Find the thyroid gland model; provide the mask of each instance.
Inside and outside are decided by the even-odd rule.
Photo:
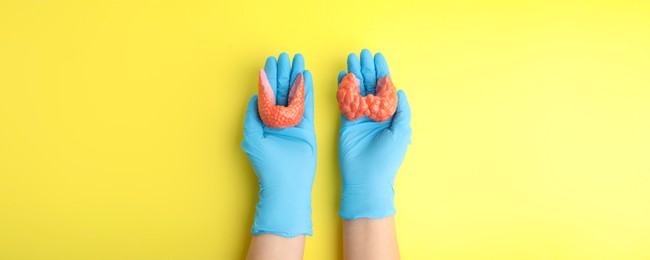
[[[376,94],[369,94],[365,96],[361,96],[360,89],[360,82],[353,73],[348,73],[342,80],[338,88],[337,97],[339,108],[342,114],[349,120],[355,120],[367,116],[373,120],[379,122],[385,121],[392,117],[396,110],[397,104],[397,96],[396,89],[389,76],[383,77],[377,81]]]
[[[303,74],[299,73],[296,77],[290,89],[287,106],[276,105],[276,98],[267,77],[265,71],[261,68],[259,75],[258,102],[258,111],[263,122],[268,128],[283,128],[292,127],[298,125],[303,117],[304,109],[304,101],[305,97],[304,80]]]

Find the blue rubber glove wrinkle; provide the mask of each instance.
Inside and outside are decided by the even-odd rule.
[[[407,148],[411,141],[411,110],[405,93],[401,89],[398,93],[398,105],[395,115],[390,119],[384,122],[376,122],[366,117],[351,122],[341,115],[341,126],[339,142],[339,158],[343,184],[341,202],[339,214],[344,219],[371,218],[382,218],[396,214],[394,203],[394,181],[398,170],[405,156]],[[348,59],[348,71],[353,73],[359,78],[363,85],[361,88],[365,94],[375,94],[376,80],[385,76],[390,76],[386,62],[382,54],[377,53],[373,59],[369,51],[364,49],[361,54],[361,61],[352,53]],[[342,71],[339,75],[339,84],[346,72]],[[355,74],[362,73],[362,78]]]
[[[305,82],[305,112],[299,126],[287,128],[267,128],[260,119],[257,106],[258,98],[256,94],[249,101],[244,123],[244,139],[241,146],[247,155],[258,178],[259,190],[259,201],[257,205],[254,222],[250,233],[257,234],[267,233],[287,237],[294,237],[300,235],[312,235],[311,204],[311,193],[316,167],[317,150],[313,119],[314,112],[313,105],[313,80],[310,72],[305,70],[303,56],[298,54],[294,57],[293,68],[289,68],[288,62],[275,62],[275,58],[271,57],[266,61],[265,72],[274,74],[268,77],[274,91],[280,92],[280,88],[286,88],[284,93],[288,93],[289,82],[294,80],[298,73],[303,73]],[[284,53],[280,55],[280,60],[289,59]]]

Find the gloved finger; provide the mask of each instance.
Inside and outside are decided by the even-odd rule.
[[[376,75],[377,79],[380,79],[386,76],[390,76],[390,72],[386,61],[382,53],[376,53],[374,57],[375,68],[376,70]]]
[[[375,64],[371,53],[368,49],[364,49],[361,51],[360,58],[361,72],[363,76],[362,84],[361,88],[365,87],[366,91],[366,95],[369,94],[375,94],[376,84],[377,80],[375,68]]]
[[[338,77],[338,83],[340,86],[340,84],[342,80],[347,74],[346,72],[342,70],[339,74]]]
[[[287,53],[281,53],[278,59],[278,64],[277,81],[278,83],[276,95],[276,101],[277,105],[286,106],[287,104],[287,97],[289,92],[290,84],[290,70],[291,68],[290,63],[290,59]]]
[[[268,80],[271,86],[271,90],[273,91],[274,95],[277,93],[277,76],[276,78],[277,72],[277,60],[272,56],[271,56],[267,58],[264,68]]]
[[[341,126],[341,127],[345,127],[345,126],[349,125],[350,122],[342,113],[340,118]],[[340,85],[341,82],[344,77],[349,73],[345,72],[347,71],[341,70],[338,76],[338,84]]]
[[[303,72],[305,67],[305,63],[303,55],[298,53],[293,58],[293,60],[291,68],[290,78],[290,82],[292,85],[298,73],[302,73]]]
[[[260,138],[260,140],[263,135],[263,123],[260,118],[258,112],[258,95],[253,95],[249,100],[248,105],[245,116],[244,123],[244,136],[251,136],[251,138]]]
[[[356,54],[355,53],[351,53],[348,57],[347,63],[348,65],[348,72],[353,73],[354,73],[357,78],[357,80],[358,78],[362,84],[363,82],[363,76],[361,72],[361,69],[359,60]],[[360,86],[360,91],[362,96],[366,96],[365,88],[362,86]]]
[[[310,126],[312,129],[314,125],[314,98],[313,81],[312,76],[309,70],[305,70],[303,73],[304,78],[305,96],[304,110],[303,119],[300,124],[301,127]]]
[[[396,112],[393,117],[390,128],[394,133],[403,134],[407,134],[410,136],[411,111],[405,92],[401,90],[397,91],[398,101]]]

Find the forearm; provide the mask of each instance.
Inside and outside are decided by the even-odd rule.
[[[393,216],[376,219],[361,218],[344,221],[344,247],[345,259],[350,260],[364,259],[379,260],[387,260],[400,259]]]
[[[248,260],[259,260],[288,259],[286,260],[302,259],[303,257],[305,241],[305,236],[301,235],[296,237],[290,238],[269,234],[263,234],[259,235],[253,235],[247,257]]]

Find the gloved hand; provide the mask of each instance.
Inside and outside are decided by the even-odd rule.
[[[292,67],[287,53],[282,53],[276,63],[275,57],[268,57],[264,69],[276,97],[278,105],[286,105],[290,86],[299,73],[303,73],[305,92],[305,106],[302,120],[296,127],[282,128],[267,128],[261,120],[258,111],[258,98],[256,94],[250,98],[244,122],[244,139],[242,143],[242,148],[247,155],[259,180],[259,202],[256,207],[255,219],[251,232],[255,234],[268,233],[286,237],[293,237],[303,234],[312,235],[311,206],[311,194],[316,166],[316,138],[314,130],[313,85],[312,77],[309,71],[304,70],[304,57],[299,54],[295,54]]]
[[[341,124],[339,144],[339,159],[343,183],[341,203],[339,214],[343,219],[372,218],[382,218],[395,214],[393,185],[396,174],[405,156],[407,147],[411,142],[411,130],[410,126],[411,114],[410,108],[404,92],[399,89],[397,109],[392,118],[383,122],[376,122],[367,117],[351,121],[341,115]],[[354,74],[361,82],[361,95],[374,94],[377,80],[390,75],[387,64],[382,54],[378,53],[373,57],[369,50],[363,49],[360,62],[355,53],[348,55],[348,71]],[[338,78],[339,84],[347,72],[341,71]]]

